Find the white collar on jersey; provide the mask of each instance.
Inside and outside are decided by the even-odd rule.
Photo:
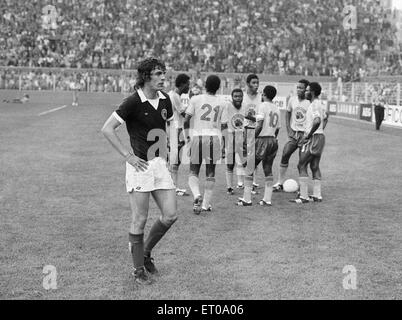
[[[147,99],[142,89],[140,87],[137,91],[142,103],[143,103],[149,100],[150,99]],[[158,97],[157,99],[166,99],[166,97],[159,91],[157,91]]]

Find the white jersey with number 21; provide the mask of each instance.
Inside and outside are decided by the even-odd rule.
[[[190,100],[186,113],[192,116],[193,120],[193,125],[192,132],[194,136],[210,136],[221,135],[220,126],[223,109],[227,107],[228,102],[221,97],[215,95],[205,94],[200,94],[202,95],[193,96]]]

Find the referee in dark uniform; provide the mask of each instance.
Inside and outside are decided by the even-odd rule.
[[[385,98],[383,90],[381,90],[375,97],[373,102],[374,108],[375,118],[376,126],[376,130],[380,130],[381,125],[384,119],[385,103]]]

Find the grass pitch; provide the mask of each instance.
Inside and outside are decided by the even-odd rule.
[[[30,104],[0,104],[0,299],[397,299],[402,297],[401,209],[400,204],[402,165],[401,130],[384,127],[381,132],[376,132],[373,124],[330,118],[326,132],[327,142],[322,161],[324,202],[299,206],[287,202],[294,194],[273,194],[273,208],[262,208],[257,205],[261,195],[255,196],[253,208],[240,208],[233,205],[240,194],[226,195],[224,166],[219,166],[213,202],[214,210],[208,217],[192,215],[192,197],[177,198],[179,219],[153,253],[160,275],[152,286],[140,289],[130,281],[131,257],[128,251],[128,229],[131,219],[128,198],[125,192],[123,161],[103,137],[99,129],[123,97],[117,94],[80,94],[80,107],[71,107],[72,93],[32,92]],[[44,290],[42,268],[50,264],[57,268],[57,290]],[[351,264],[357,269],[357,290],[344,290],[342,268]],[[274,176],[277,177],[280,157],[286,138],[284,127],[280,133],[279,152],[274,164]],[[297,154],[291,158],[288,176],[297,179]],[[146,233],[159,213],[152,200]],[[188,167],[180,167],[180,187],[187,186]],[[19,92],[1,91],[1,100],[17,96]],[[69,107],[44,115],[39,114],[64,105]],[[123,126],[119,132],[123,140],[128,144],[127,135]],[[258,182],[263,185],[262,170]]]

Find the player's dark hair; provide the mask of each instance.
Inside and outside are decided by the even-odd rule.
[[[176,77],[175,82],[175,86],[178,88],[182,85],[187,83],[190,79],[190,77],[186,74],[180,74]]]
[[[314,92],[315,97],[319,97],[321,93],[322,89],[319,83],[315,82],[310,82],[312,83],[309,83],[310,90],[313,92]]]
[[[219,90],[221,81],[219,77],[216,75],[211,75],[207,77],[205,85],[206,91],[209,93],[214,94]]]
[[[248,84],[254,79],[255,79],[259,80],[258,76],[255,74],[249,74],[246,79],[246,83]]]
[[[263,89],[264,96],[265,95],[268,99],[272,100],[274,99],[277,93],[277,91],[275,87],[269,85],[267,86]]]
[[[305,85],[305,88],[307,88],[310,83],[309,81],[305,79],[302,79],[297,82],[300,83],[301,83]]]
[[[231,94],[232,98],[233,96],[236,92],[242,93],[243,96],[243,92],[242,89],[238,88],[236,88],[232,90]]]
[[[164,63],[159,60],[155,58],[148,58],[140,62],[137,68],[137,74],[136,87],[141,88],[145,85],[145,83],[151,79],[151,72],[159,67],[162,71],[166,72],[166,67]]]

